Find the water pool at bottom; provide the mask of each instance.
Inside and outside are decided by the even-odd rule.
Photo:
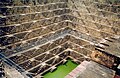
[[[69,58],[65,64],[60,64],[62,65],[57,66],[57,69],[55,71],[51,72],[50,71],[44,74],[44,76],[43,74],[44,78],[63,78],[68,74],[75,68],[79,65],[75,63],[70,59]]]

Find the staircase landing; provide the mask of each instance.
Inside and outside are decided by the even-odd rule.
[[[115,72],[114,71],[110,69],[95,62],[91,61],[90,62],[88,61],[83,61],[80,65],[76,67],[73,71],[68,74],[65,78],[114,78]]]

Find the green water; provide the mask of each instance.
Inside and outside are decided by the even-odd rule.
[[[73,62],[69,59],[68,60],[64,65],[59,65],[55,71],[51,72],[48,72],[42,76],[44,76],[44,78],[63,78],[75,68],[79,65]]]

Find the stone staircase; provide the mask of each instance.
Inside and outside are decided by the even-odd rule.
[[[119,16],[120,10],[120,2],[115,3],[111,4],[111,2],[106,2],[109,0],[106,0],[102,2],[99,0],[64,0],[0,0],[0,56],[1,58],[6,57],[3,59],[8,59],[11,61],[5,61],[9,64],[13,64],[14,63],[13,67],[17,69],[21,74],[25,73],[27,75],[38,78],[42,77],[42,74],[53,69],[51,68],[65,61],[63,60],[69,57],[70,58],[75,59],[77,60],[73,60],[79,64],[83,61],[86,60],[92,60],[112,69],[117,68],[118,64],[120,63],[119,59],[120,55],[119,50],[120,50],[119,46],[120,40],[120,25],[119,27],[120,21],[120,14]]]

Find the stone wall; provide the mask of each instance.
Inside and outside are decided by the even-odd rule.
[[[10,61],[8,61],[8,63],[12,61],[17,65],[14,66],[20,66],[24,71],[21,72],[25,73],[26,71],[28,75],[29,74],[37,78],[39,78],[43,76],[41,75],[47,71],[52,70],[52,66],[56,66],[61,63],[63,62],[64,63],[66,58],[71,58],[76,62],[79,64],[83,61],[86,60],[92,60],[97,62],[110,68],[116,67],[118,64],[118,59],[117,54],[119,57],[119,53],[114,54],[114,51],[110,50],[112,52],[101,51],[103,50],[100,49],[104,49],[103,45],[108,46],[109,44],[104,43],[100,43],[101,41],[106,39],[109,42],[116,40],[118,44],[119,43],[120,29],[120,14],[119,16],[120,10],[120,2],[107,0],[9,0],[0,0],[0,55],[7,57]],[[118,50],[115,51],[119,51],[119,48]]]
[[[70,21],[69,21],[72,25],[69,26],[73,29],[74,31],[71,32],[71,34],[81,38],[80,37],[94,43],[97,43],[99,45],[99,43],[104,43],[104,41],[103,40],[106,39],[107,40],[108,39],[108,41],[111,40],[114,42],[114,39],[113,40],[111,38],[115,38],[115,37],[118,37],[119,38],[120,35],[120,26],[119,25],[120,25],[120,14],[119,13],[120,13],[120,10],[119,10],[119,4],[120,4],[120,2],[119,1],[110,1],[110,0],[105,0],[103,1],[103,0],[80,0],[78,1],[78,0],[69,0],[68,5],[69,7],[72,10],[72,13],[70,15],[68,14],[68,16],[67,16]],[[106,53],[109,53],[114,55],[115,54],[117,56],[118,54],[115,54],[116,52],[113,51],[111,50],[111,52],[110,52],[108,50],[106,51],[102,49],[103,46],[101,45],[102,46],[101,49],[102,49],[102,51],[101,50],[99,50],[101,54],[99,54],[99,52],[96,53],[96,51],[95,52],[94,51],[92,53],[91,56],[93,60],[94,60],[104,65],[108,66],[108,67],[112,67],[110,65],[113,65],[113,64],[109,64],[110,61],[109,59],[111,58],[111,61],[113,61],[112,59],[114,58],[111,58],[111,56],[109,57],[106,56]],[[97,53],[98,53],[98,55],[100,55],[100,56],[96,57],[95,56],[92,56],[92,55],[94,55],[94,52],[96,56],[97,56]],[[117,50],[119,50],[119,48],[116,48]],[[109,62],[107,62],[106,60],[109,60]],[[113,46],[109,44],[109,46]],[[116,46],[119,46],[119,45],[116,45]],[[85,34],[84,36],[83,34]],[[82,34],[83,36],[81,36]],[[118,51],[117,52],[118,53]]]
[[[52,34],[56,32],[56,31],[60,32],[61,28],[65,28],[67,27],[66,22],[64,18],[66,15],[67,14],[71,11],[67,6],[66,0],[54,0],[49,1],[45,0],[41,1],[33,0],[26,0],[20,1],[22,0],[18,0],[16,1],[1,1],[0,15],[1,15],[0,18],[0,47],[4,49],[5,48],[6,48],[13,51],[18,50],[17,48],[28,44],[29,43],[36,42],[37,45],[37,43],[42,37],[43,36],[47,35],[51,33]]]
[[[72,23],[76,24],[76,27],[73,27],[80,32],[85,33],[86,33],[91,36],[102,39],[103,38],[109,37],[117,35],[119,36],[120,34],[120,28],[119,23],[120,25],[120,18],[119,20],[120,16],[119,14],[120,12],[119,7],[119,3],[117,4],[110,4],[106,2],[107,3],[103,2],[98,2],[99,0],[98,1],[90,0],[82,0],[76,1],[70,0],[69,2],[69,6],[72,11],[72,13],[73,14],[69,15],[69,19],[73,22]]]

